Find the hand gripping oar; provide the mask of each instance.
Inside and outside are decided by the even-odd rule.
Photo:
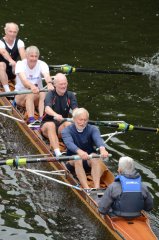
[[[137,126],[123,122],[119,121],[121,122],[101,121],[95,121],[89,120],[89,124],[100,126],[104,126],[112,128],[117,128],[118,130],[129,131],[136,130],[143,131],[147,131],[152,132],[159,133],[159,128],[145,127],[141,126]]]
[[[64,73],[68,74],[76,72],[94,73],[105,74],[118,74],[135,75],[142,75],[142,72],[135,72],[123,70],[104,70],[106,69],[102,70],[97,69],[83,68],[76,68],[71,66],[67,64],[63,64],[65,65],[49,65],[50,70],[58,71],[62,71]]]
[[[28,157],[28,159],[25,155],[25,157],[18,157],[18,156],[15,158],[14,159],[0,160],[0,165],[6,165],[13,166],[17,168],[19,167],[17,166],[25,165],[29,163],[36,163],[41,162],[45,163],[50,162],[63,162],[71,160],[81,160],[80,156],[78,155],[72,155],[74,156],[69,156],[53,157],[35,157]],[[101,155],[94,154],[90,154],[92,155],[89,155],[89,159],[96,158],[101,158]],[[113,155],[109,154],[108,157]]]
[[[0,92],[0,97],[5,97],[19,95],[26,94],[30,94],[33,92],[30,90],[26,90],[24,91],[18,91],[4,92]],[[48,90],[47,89],[43,89],[38,92],[48,92]]]

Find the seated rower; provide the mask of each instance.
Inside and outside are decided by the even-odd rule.
[[[69,162],[70,167],[74,167],[76,175],[80,182],[83,188],[89,189],[85,170],[90,169],[94,184],[94,188],[100,188],[100,179],[103,173],[103,169],[101,167],[101,159],[93,158],[95,159],[89,159],[89,154],[95,153],[94,145],[98,148],[99,148],[100,153],[104,159],[105,158],[108,157],[108,153],[105,148],[105,144],[103,140],[100,135],[100,133],[97,127],[92,125],[89,125],[88,122],[89,118],[89,114],[87,110],[83,108],[78,108],[73,112],[72,117],[73,115],[74,124],[71,125],[64,129],[63,129],[62,133],[62,137],[65,144],[67,148],[67,155],[69,156],[77,154],[81,157],[82,160],[70,161]]]
[[[26,57],[25,52],[25,46],[23,41],[17,37],[19,30],[19,28],[17,24],[12,22],[8,22],[10,23],[6,23],[5,25],[4,32],[5,30],[5,35],[4,37],[0,39],[0,81],[5,91],[8,92],[10,91],[9,85],[9,81],[12,81],[10,82],[14,83],[15,77],[15,68],[16,62],[20,56],[21,59],[24,59]]]
[[[35,121],[34,116],[35,111],[35,107],[38,107],[39,117],[39,121],[42,117],[44,112],[44,106],[45,92],[38,92],[43,88],[42,77],[40,76],[43,76],[47,85],[48,90],[52,90],[54,89],[50,75],[48,65],[43,61],[39,60],[39,54],[40,56],[39,49],[35,46],[31,46],[26,49],[26,59],[17,62],[15,71],[16,75],[16,80],[15,91],[20,91],[31,90],[33,94],[24,94],[15,96],[15,100],[16,104],[20,106],[25,107],[28,115],[28,123],[32,123]]]
[[[45,99],[45,114],[42,120],[41,127],[41,132],[43,136],[49,139],[51,149],[54,151],[55,156],[60,156],[61,152],[59,148],[59,143],[58,136],[61,132],[63,128],[71,124],[70,122],[66,121],[64,121],[64,118],[68,118],[70,110],[75,110],[78,106],[76,98],[73,92],[67,90],[68,84],[68,83],[67,79],[65,75],[61,73],[57,73],[54,79],[54,84],[55,90],[48,92]]]
[[[141,210],[149,211],[152,210],[153,206],[153,200],[147,188],[141,181],[141,177],[135,170],[135,166],[134,161],[132,158],[128,157],[122,157],[119,159],[118,170],[119,174],[115,179],[113,183],[109,185],[100,201],[98,205],[99,208],[99,212],[104,215],[108,214],[112,216],[132,217],[136,217],[141,215]]]

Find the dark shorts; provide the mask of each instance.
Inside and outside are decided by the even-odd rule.
[[[12,68],[11,66],[7,66],[6,72],[9,80],[14,80],[16,76],[14,73],[13,75]]]
[[[17,75],[13,74],[12,70],[12,66],[10,66],[7,60],[4,60],[0,59],[0,62],[2,62],[6,64],[6,73],[8,77],[9,80],[14,80],[16,76]]]
[[[59,128],[61,124],[62,124],[67,120],[60,122],[59,122],[55,120],[52,120],[48,121],[42,121],[40,127],[41,127],[47,122],[54,122],[56,127],[56,132],[58,136],[58,128]]]
[[[83,160],[82,163],[83,161],[83,167],[86,173],[90,173],[91,172],[91,168],[88,164],[87,160]],[[74,166],[72,166],[68,161],[66,164],[67,169],[73,174],[75,174],[75,170]]]

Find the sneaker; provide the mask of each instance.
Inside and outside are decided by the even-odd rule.
[[[12,105],[15,109],[17,105],[15,99],[13,99],[12,104]]]
[[[65,152],[61,152],[61,155],[59,156],[67,156],[67,153]]]
[[[59,158],[60,157],[67,156],[67,153],[65,152],[61,152],[61,154],[57,156],[56,155],[54,151],[55,150],[50,150],[54,157]]]
[[[36,119],[32,116],[28,118],[28,123],[33,123],[35,120]]]
[[[37,119],[41,122],[42,121],[42,117],[40,117]]]
[[[29,127],[33,130],[39,130],[40,128],[41,121],[37,120],[34,121],[28,124],[28,128]]]

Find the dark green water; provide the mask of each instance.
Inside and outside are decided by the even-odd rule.
[[[78,67],[90,67],[100,69],[126,69],[124,64],[140,67],[141,63],[148,64],[150,71],[157,63],[152,57],[158,53],[158,39],[159,5],[157,0],[111,1],[94,0],[72,1],[53,1],[49,0],[43,1],[27,1],[23,2],[19,0],[5,1],[1,0],[0,5],[1,21],[0,28],[2,34],[5,22],[14,21],[20,25],[20,37],[25,40],[26,46],[37,45],[41,52],[41,57],[49,64],[62,64],[66,63]],[[76,239],[102,240],[111,239],[109,235],[83,206],[69,189],[20,172],[15,172],[7,167],[1,169],[0,178],[1,194],[0,213],[0,238],[5,240],[20,239]],[[115,75],[104,75],[77,73],[68,76],[70,89],[76,92],[80,106],[84,106],[89,110],[91,120],[123,120],[138,126],[158,127],[159,112],[158,108],[159,104],[158,94],[159,88],[159,78],[146,75],[141,76]],[[149,132],[134,131],[113,137],[108,143],[108,149],[113,155],[109,162],[109,166],[115,174],[117,169],[117,160],[122,155],[128,155],[136,159],[137,167],[142,176],[143,180],[148,186],[154,197],[155,204],[154,209],[150,215],[151,225],[155,233],[159,238],[159,175],[158,171],[159,159],[159,135]],[[14,123],[3,118],[2,122],[3,126],[0,130],[1,158],[19,154],[23,154],[35,152],[19,131]],[[102,127],[101,130],[103,134],[115,130]]]

